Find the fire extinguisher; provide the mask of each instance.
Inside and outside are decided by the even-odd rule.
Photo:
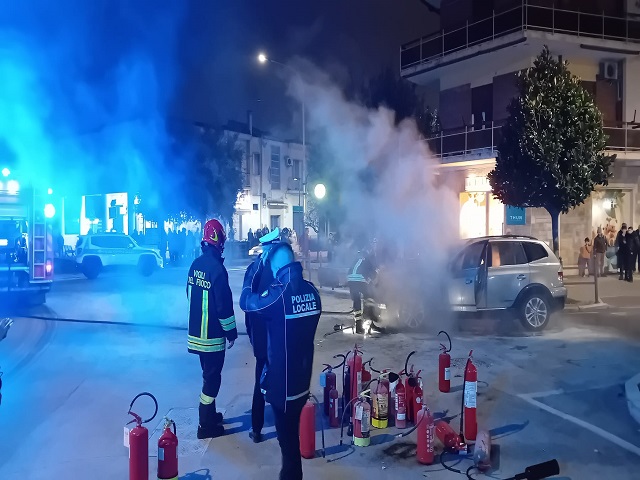
[[[365,447],[370,445],[371,413],[371,408],[366,398],[366,394],[369,391],[364,391],[359,396],[357,400],[354,404],[355,409],[353,432],[353,445],[361,447]]]
[[[444,447],[445,451],[461,453],[467,453],[467,447],[463,439],[453,429],[450,424],[443,420],[439,420],[435,422],[435,434]]]
[[[435,435],[434,418],[431,412],[425,404],[418,414],[417,419],[417,458],[419,463],[427,465],[431,465],[434,460],[434,439]]]
[[[373,411],[371,423],[373,427],[380,429],[387,428],[388,425],[389,409],[388,401],[389,397],[389,386],[388,373],[382,372],[377,380],[377,384],[372,394]]]
[[[404,370],[400,373],[406,376],[405,384],[406,406],[406,413],[408,421],[412,422],[414,420],[413,411],[413,389],[415,385],[413,378],[413,364],[409,371],[408,364],[410,357],[416,353],[415,351],[410,352],[405,361]]]
[[[450,373],[451,357],[449,353],[452,347],[451,340],[448,334],[444,331],[439,331],[438,336],[444,333],[449,341],[449,348],[447,349],[444,344],[440,344],[442,351],[439,356],[439,388],[440,392],[447,393],[450,391]]]
[[[156,417],[158,410],[157,399],[150,393],[144,392],[135,396],[130,405],[128,414],[135,418],[126,424],[136,423],[136,426],[129,431],[125,426],[125,433],[127,441],[125,443],[129,448],[129,480],[148,480],[149,476],[149,465],[148,460],[149,456],[148,435],[148,429],[142,425],[151,421]],[[155,408],[154,413],[149,419],[143,421],[142,418],[131,410],[136,400],[143,396],[148,396],[153,400]]]
[[[395,391],[395,427],[402,429],[406,428],[406,414],[407,410],[406,405],[406,390],[404,384],[400,379],[397,384]]]
[[[414,424],[417,424],[418,413],[419,413],[422,407],[424,394],[422,386],[422,381],[420,376],[421,370],[419,370],[413,379],[415,383],[412,394],[413,400],[413,417]]]
[[[462,399],[462,409],[460,423],[460,436],[469,440],[476,440],[478,427],[477,426],[476,410],[477,400],[477,369],[472,360],[472,355],[473,351],[470,351],[466,365],[464,375],[464,383]]]
[[[367,385],[371,382],[372,378],[372,374],[371,373],[366,367],[367,364],[371,365],[373,358],[370,359],[362,364],[361,388],[361,392],[365,390]]]
[[[300,418],[299,434],[300,448],[301,456],[306,459],[310,459],[315,458],[316,426],[315,422],[316,418],[316,407],[319,403],[317,399],[314,395],[309,395],[315,400],[312,402],[310,397],[303,407]],[[321,420],[322,440],[322,456],[325,457],[325,451],[324,428],[323,422]]]
[[[324,364],[325,367],[320,376],[320,385],[324,390],[324,412],[325,416],[329,416],[330,412],[330,399],[329,395],[332,389],[336,389],[336,376],[331,365],[327,364]]]
[[[165,417],[164,431],[158,441],[158,480],[178,480],[178,439],[176,433],[176,426],[174,421]]]
[[[351,352],[351,356],[347,360],[347,364],[349,372],[349,383],[350,401],[358,397],[360,392],[360,388],[362,381],[362,353],[359,349],[358,345],[356,344]],[[355,414],[355,405],[354,403],[352,414]]]
[[[336,428],[340,425],[339,412],[338,403],[339,405],[339,394],[335,386],[329,393],[329,424],[331,428]]]

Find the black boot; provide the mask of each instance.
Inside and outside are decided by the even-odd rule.
[[[258,443],[262,442],[263,438],[263,437],[261,432],[257,432],[253,430],[252,429],[249,433],[249,437],[253,440],[254,443]]]
[[[197,439],[215,438],[224,435],[224,427],[220,424],[222,420],[222,414],[216,412],[215,401],[211,404],[199,404],[199,422],[197,434]]]
[[[371,322],[370,327],[369,329],[371,333],[386,333],[386,329],[383,327],[377,326],[375,323]]]
[[[363,323],[361,311],[356,313],[354,313],[355,331],[356,334],[365,334],[365,331],[363,327]]]

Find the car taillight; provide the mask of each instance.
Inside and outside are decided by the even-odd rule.
[[[559,271],[558,274],[558,278],[560,282],[563,282],[563,271]]]
[[[52,276],[53,272],[53,263],[51,260],[47,260],[45,267],[46,275],[48,276]]]

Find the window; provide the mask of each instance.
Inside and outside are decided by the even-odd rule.
[[[292,166],[292,176],[294,180],[300,180],[302,175],[301,170],[301,160],[295,160],[294,158]]]
[[[270,181],[272,189],[278,190],[281,188],[280,181],[280,146],[271,146],[271,151],[270,174]]]
[[[259,209],[259,204],[255,203],[253,205],[253,209],[254,211],[258,211]]]
[[[123,236],[92,236],[91,239],[91,244],[97,247],[104,248],[124,249],[129,248],[129,245],[133,246],[132,240],[127,237]]]
[[[529,242],[524,242],[523,245],[526,255],[528,262],[533,262],[548,257],[548,254],[545,248],[541,245],[537,243]]]
[[[496,268],[495,267],[526,264],[527,260],[521,242],[503,241],[504,242],[491,242],[488,266]]]
[[[253,164],[252,171],[254,175],[261,175],[261,157],[260,153],[254,153],[253,156]]]
[[[459,271],[478,267],[481,261],[481,257],[484,249],[484,242],[478,242],[466,247],[458,256],[454,261],[452,267],[453,271]]]

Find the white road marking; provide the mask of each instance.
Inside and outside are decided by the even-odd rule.
[[[519,394],[518,397],[531,404],[548,412],[588,430],[606,440],[640,457],[640,447],[632,444],[596,426],[585,421],[556,409],[534,399],[564,393],[563,389],[554,391],[525,394]]]

